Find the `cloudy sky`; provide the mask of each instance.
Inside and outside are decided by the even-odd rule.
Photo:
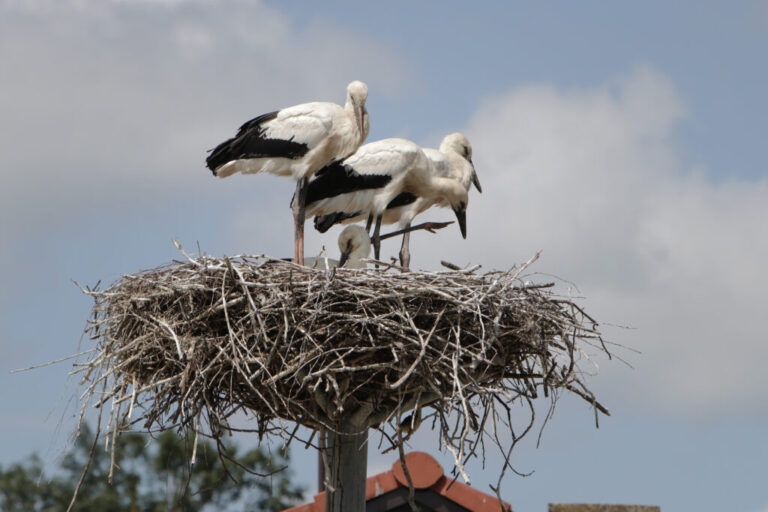
[[[658,504],[665,510],[768,512],[768,371],[768,336],[765,329],[768,247],[768,100],[768,3],[763,1],[603,3],[425,2],[390,1],[385,3],[171,0],[0,0],[0,466],[37,451],[52,462],[64,447],[73,412],[74,386],[67,387],[67,363],[17,375],[9,371],[76,353],[90,304],[69,279],[92,285],[175,259],[172,238],[215,255],[249,252],[291,254],[290,181],[268,176],[237,176],[219,182],[203,167],[205,152],[258,113],[310,100],[343,101],[345,84],[356,78],[369,83],[370,141],[398,135],[432,147],[448,132],[461,131],[470,138],[484,194],[471,193],[466,242],[453,230],[412,237],[413,267],[435,268],[441,259],[505,269],[543,250],[533,270],[575,282],[587,309],[604,323],[606,337],[626,347],[619,354],[632,365],[602,360],[592,385],[613,413],[595,430],[591,410],[575,400],[563,399],[537,450],[533,437],[518,453],[517,467],[534,475],[506,479],[503,494],[518,512],[543,512],[548,502],[608,502]],[[296,478],[314,488],[313,455],[294,449]],[[470,469],[474,484],[484,490],[495,478],[498,459]],[[420,432],[412,448],[427,449],[448,465],[429,432]],[[335,246],[334,233],[308,236],[308,252]],[[371,471],[387,468],[393,460],[371,453]],[[451,211],[435,211],[423,218],[450,221]],[[383,245],[384,255],[397,253],[397,241]]]

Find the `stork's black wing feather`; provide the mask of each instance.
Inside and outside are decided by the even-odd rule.
[[[353,218],[363,214],[364,212],[360,211],[351,213],[341,212],[336,212],[324,215],[314,217],[314,228],[321,233],[325,233],[332,227],[337,224],[342,222],[347,219]],[[387,205],[387,209],[390,209],[411,204],[416,201],[417,196],[408,192],[403,192],[397,196]]]
[[[391,175],[379,175],[359,174],[352,168],[337,160],[324,167],[315,173],[315,178],[308,184],[306,204],[309,205],[317,201],[360,190],[385,187],[391,180]]]
[[[417,200],[417,196],[411,193],[407,192],[403,192],[390,201],[387,206],[387,209],[390,209],[411,204]]]
[[[273,111],[259,116],[245,123],[240,127],[236,136],[218,145],[205,160],[207,165],[216,175],[216,170],[221,166],[233,160],[249,158],[272,157],[280,157],[294,159],[303,157],[309,149],[305,143],[294,142],[293,137],[289,139],[271,139],[264,136],[263,123],[277,118],[278,111]]]
[[[362,212],[347,213],[343,212],[335,212],[333,213],[314,217],[314,228],[321,233],[325,233],[332,227],[337,224],[342,222],[347,219],[355,217],[364,213]]]
[[[272,112],[266,113],[256,117],[248,121],[241,125],[236,136],[237,137],[241,136],[245,132],[255,128],[259,128],[260,130],[260,125],[268,121],[275,119],[280,111],[274,111]]]

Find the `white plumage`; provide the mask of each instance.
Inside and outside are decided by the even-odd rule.
[[[422,151],[431,163],[430,171],[436,176],[457,181],[467,192],[473,183],[479,192],[483,192],[471,159],[472,149],[468,139],[460,133],[453,133],[444,137],[439,149],[423,148]],[[415,217],[433,206],[448,207],[452,206],[447,197],[439,194],[423,194],[424,189],[417,191],[409,190],[393,199],[383,213],[382,223],[386,224],[399,223],[402,228],[410,227],[411,223]],[[366,217],[363,208],[355,215],[351,214],[345,215],[338,212],[314,219],[316,228],[324,232],[335,222],[357,222]],[[400,254],[401,266],[408,268],[410,262],[409,245],[410,232],[404,234]]]
[[[420,147],[410,141],[403,139],[391,138],[365,144],[344,161],[332,164],[318,172],[318,178],[310,183],[308,196],[307,211],[310,216],[339,211],[360,211],[380,213],[384,210],[391,199],[401,192],[405,184],[404,180],[409,172],[420,172],[426,170],[428,162]]]
[[[408,193],[431,200],[444,200],[456,213],[463,236],[466,236],[465,212],[468,200],[466,189],[457,180],[437,175],[433,164],[418,145],[408,140],[395,138],[381,140],[361,146],[355,153],[343,161],[330,164],[316,173],[316,178],[308,185],[307,210],[310,215],[323,215],[337,212],[356,213],[363,212],[369,215],[369,226],[372,217],[377,220],[373,235],[374,255],[379,258],[379,235],[382,216],[390,202],[401,193]]]
[[[340,267],[356,269],[366,268],[367,264],[362,261],[370,256],[371,246],[371,241],[368,233],[362,226],[356,225],[352,225],[346,227],[341,233],[338,239],[338,246],[341,253],[340,263]]]
[[[473,183],[478,191],[482,191],[471,157],[472,153],[471,146],[467,138],[459,133],[453,133],[443,138],[439,149],[427,148],[422,150],[432,163],[432,170],[438,176],[458,181],[464,188],[468,192]],[[434,195],[428,196],[415,194],[415,200],[408,204],[386,208],[382,222],[386,224],[398,223],[404,228],[409,226],[415,217],[433,206],[448,208],[452,206],[444,196]]]
[[[206,163],[215,175],[223,178],[239,172],[248,174],[264,172],[284,176],[290,176],[297,180],[297,187],[292,206],[294,212],[295,238],[294,258],[300,264],[303,260],[303,232],[306,185],[309,178],[316,171],[334,160],[345,158],[354,152],[367,137],[369,129],[369,120],[365,104],[369,90],[363,82],[352,81],[347,88],[347,99],[344,107],[329,102],[315,102],[298,105],[258,116],[242,125],[236,136],[218,145],[207,158]]]
[[[367,232],[362,226],[356,225],[349,225],[340,234],[338,241],[338,245],[341,255],[339,260],[332,259],[322,256],[323,252],[317,258],[311,257],[305,259],[305,266],[312,268],[322,269],[326,270],[339,267],[355,269],[367,268],[367,264],[363,260],[369,258],[370,254],[371,244],[370,238]]]
[[[472,183],[481,194],[482,190],[472,159],[472,147],[466,136],[457,132],[445,136],[442,140],[439,149],[425,148],[424,152],[433,163],[437,174],[444,177],[448,177],[459,180],[468,192]]]
[[[473,183],[481,194],[482,189],[472,161],[472,149],[468,140],[463,134],[453,133],[444,137],[438,150],[425,147],[424,152],[433,164],[434,172],[439,176],[458,181],[464,188],[468,192]],[[402,228],[410,227],[414,218],[433,206],[446,207],[451,206],[445,197],[437,196],[428,197],[420,195],[412,204],[393,208],[393,217],[392,222],[398,222]],[[399,254],[401,266],[409,269],[410,259],[409,245],[410,237],[410,232],[406,232],[403,236],[401,247]]]

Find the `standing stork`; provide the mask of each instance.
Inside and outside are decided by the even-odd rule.
[[[218,145],[209,155],[206,160],[207,167],[217,176],[223,178],[238,172],[248,174],[265,172],[282,176],[290,176],[297,181],[296,191],[291,205],[294,218],[294,261],[303,265],[305,211],[308,181],[312,174],[331,162],[351,155],[365,140],[369,131],[369,118],[365,105],[369,89],[363,82],[353,81],[348,85],[345,107],[327,102],[311,102],[290,107],[261,115],[247,122],[240,127],[236,136]]]
[[[333,162],[316,173],[316,178],[309,183],[307,194],[307,207],[309,215],[322,215],[340,212],[353,215],[368,214],[368,230],[374,217],[376,221],[372,237],[375,259],[380,257],[380,229],[385,211],[392,201],[403,193],[433,201],[443,201],[454,210],[462,235],[466,239],[466,211],[468,196],[466,188],[455,179],[439,176],[432,162],[417,144],[407,140],[395,138],[381,140],[361,146],[354,154],[342,161]]]
[[[467,138],[462,133],[452,133],[443,138],[439,150],[426,147],[422,150],[432,163],[432,170],[437,176],[458,181],[467,192],[473,184],[481,194],[483,192],[472,159],[472,148]],[[423,196],[408,192],[402,192],[388,204],[381,221],[386,224],[399,223],[402,228],[409,228],[414,218],[433,206],[450,207],[449,202],[443,197],[433,195]],[[315,217],[314,224],[317,231],[324,232],[337,223],[356,222],[364,218],[365,211],[349,212],[336,212]],[[410,261],[409,243],[411,231],[407,231],[404,235],[399,255],[401,266],[408,269]]]

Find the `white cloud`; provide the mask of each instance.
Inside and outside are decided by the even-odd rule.
[[[453,233],[413,237],[415,265],[447,259],[459,263],[471,261],[503,269],[543,248],[542,258],[534,270],[553,273],[578,283],[591,312],[604,321],[638,328],[629,332],[608,328],[610,338],[643,352],[642,356],[624,353],[637,368],[633,371],[617,364],[603,364],[603,374],[593,381],[615,403],[631,399],[648,407],[698,414],[768,410],[768,375],[763,368],[768,352],[763,322],[768,275],[764,270],[768,255],[765,221],[768,217],[768,180],[714,182],[678,161],[674,130],[686,112],[681,98],[666,76],[643,66],[605,86],[587,90],[563,91],[544,85],[519,88],[484,101],[465,130],[473,144],[475,163],[486,193],[472,195],[469,208],[469,239],[464,243]],[[432,217],[451,217],[449,212]]]
[[[3,238],[20,231],[27,235],[44,225],[48,229],[105,204],[119,203],[123,199],[157,201],[186,193],[189,188],[209,186],[212,179],[204,167],[205,150],[232,134],[239,124],[255,114],[314,99],[343,102],[347,82],[359,77],[368,81],[372,95],[397,95],[409,82],[406,62],[384,46],[339,27],[312,26],[300,28],[278,10],[260,2],[230,1],[224,3],[199,0],[124,2],[74,1],[50,2],[26,0],[0,3],[0,64],[5,71],[0,98],[0,118],[3,186],[0,190],[0,216],[5,219],[24,211],[25,225],[2,221]]]

